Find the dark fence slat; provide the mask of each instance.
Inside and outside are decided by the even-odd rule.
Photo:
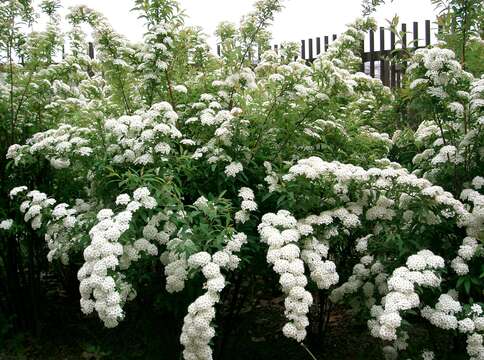
[[[403,33],[402,40],[402,49],[406,50],[407,48],[407,25],[408,24],[404,23],[401,25],[401,29]],[[400,70],[399,73],[399,77],[397,80],[398,85],[400,88],[400,84],[407,65],[406,62],[403,62],[403,66]]]
[[[89,42],[88,45],[88,56],[92,59],[94,59],[94,47],[92,42]]]
[[[334,42],[337,38],[337,35],[335,34],[332,35],[332,39]]]
[[[393,60],[391,61],[390,76],[390,86],[393,88],[395,88],[396,84],[396,67],[394,62]],[[394,51],[395,49],[395,34],[396,33],[392,32],[390,34],[390,45],[391,51]],[[394,54],[390,54],[392,55],[391,58],[392,60]]]
[[[431,42],[431,24],[430,20],[426,20],[425,23],[425,46],[430,46]]]
[[[316,55],[319,55],[321,52],[321,39],[322,38],[318,37],[316,39]]]
[[[413,46],[415,49],[418,48],[419,41],[418,40],[418,22],[413,22]]]
[[[365,68],[365,60],[364,62],[363,57],[365,53],[365,49],[364,40],[362,40],[360,46],[360,55],[362,59],[360,67],[360,71],[363,72],[364,72]]]
[[[380,78],[384,85],[388,86],[389,85],[388,76],[388,62],[382,57],[380,60]],[[380,52],[383,52],[385,49],[385,30],[384,26],[379,28],[380,36]]]
[[[306,59],[306,44],[305,40],[301,40],[301,57],[302,59]]]
[[[217,55],[220,56],[221,56],[221,48],[220,44],[217,44]]]
[[[406,23],[403,23],[401,26],[401,31],[403,32],[402,41],[402,48],[405,49],[407,48],[407,27]]]
[[[369,39],[370,44],[369,45],[370,47],[369,52],[370,72],[370,76],[373,77],[375,76],[375,68],[373,59],[375,50],[374,49],[374,31],[372,30],[370,30]]]
[[[308,48],[309,52],[308,50],[309,60],[313,61],[312,60],[314,59],[313,54],[313,40],[312,38],[308,40]]]
[[[328,36],[324,36],[324,51],[327,52],[329,45],[329,38]]]

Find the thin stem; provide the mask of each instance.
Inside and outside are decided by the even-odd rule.
[[[303,347],[313,360],[318,360],[315,356],[304,343],[301,342],[300,345]]]
[[[467,35],[468,8],[468,1],[466,0],[464,2],[464,15],[462,27],[462,37],[463,35],[462,42],[462,52],[461,61],[462,69],[465,70],[466,68],[466,52],[468,33]]]
[[[10,28],[9,37],[7,47],[7,54],[9,62],[10,91],[10,134],[10,142],[14,144],[14,130],[15,126],[14,121],[14,95],[13,64],[13,54],[12,56],[13,48],[13,42],[15,21],[15,17],[14,13],[13,8],[10,8],[11,16],[10,23],[11,21]],[[12,2],[10,6],[13,6]]]
[[[172,85],[171,80],[169,75],[168,70],[165,70],[165,75],[167,83],[169,98],[170,96],[170,102],[172,106],[172,107],[175,111],[176,104],[174,99]]]

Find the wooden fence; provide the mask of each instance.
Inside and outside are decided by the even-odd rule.
[[[405,64],[401,65],[393,62],[390,60],[392,52],[396,49],[396,34],[383,27],[379,27],[378,31],[379,39],[379,44],[378,49],[375,49],[375,31],[372,30],[367,33],[364,40],[361,45],[361,52],[362,62],[360,71],[381,80],[383,84],[392,88],[397,88],[401,86],[404,72]],[[425,20],[424,31],[424,39],[419,38],[419,22],[413,22],[412,30],[410,32],[405,22],[400,25],[403,35],[400,48],[404,49],[413,50],[423,47],[430,46],[432,41],[431,30],[431,20]],[[327,51],[331,43],[337,39],[337,34],[330,36],[312,38],[305,40],[301,40],[301,44],[299,57],[305,60],[309,63],[313,62],[321,53]],[[93,42],[88,42],[88,54],[91,59],[95,58]],[[276,44],[271,47],[277,52],[284,47],[283,45]],[[221,55],[221,47],[218,43],[217,48],[218,57]],[[255,64],[260,60],[260,52],[255,57]],[[385,40],[388,32],[390,39],[389,45]],[[406,35],[412,35],[410,42]],[[368,46],[368,51],[365,50],[365,42]],[[23,64],[23,57],[20,62]]]
[[[362,63],[360,71],[364,72],[375,78],[379,78],[385,85],[393,88],[401,86],[404,69],[399,65],[389,60],[391,54],[396,48],[396,34],[383,27],[379,27],[378,31],[379,39],[379,45],[377,50],[375,44],[375,31],[369,31],[361,45],[361,51]],[[404,34],[402,38],[401,48],[411,50],[431,45],[431,21],[426,19],[424,27],[424,39],[419,38],[419,22],[413,22],[413,28],[409,30],[406,23],[400,24],[401,30]],[[308,62],[313,62],[319,54],[328,50],[329,44],[337,39],[337,34],[330,36],[312,38],[305,40],[301,40],[300,57]],[[282,45],[275,44],[272,47],[274,51],[278,52]],[[221,56],[221,47],[217,44],[217,54]],[[390,43],[385,42],[386,34],[389,33]],[[412,35],[411,43],[410,45],[407,35]],[[370,46],[367,52],[365,49],[365,42]]]

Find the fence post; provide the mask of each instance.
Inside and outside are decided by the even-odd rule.
[[[320,37],[317,37],[316,40],[316,55],[319,55],[321,52],[321,41]]]
[[[425,46],[430,46],[431,42],[431,24],[430,20],[426,20],[425,23]]]
[[[365,71],[365,53],[364,40],[361,40],[360,47],[361,56],[361,60],[360,71],[364,73]]]
[[[90,42],[88,44],[88,55],[91,60],[94,59],[94,49],[93,44],[94,43]],[[95,74],[94,73],[90,65],[89,66],[87,70],[89,76],[91,77]]]
[[[416,50],[419,46],[418,35],[418,22],[413,22],[413,35],[414,47]]]
[[[388,66],[387,62],[384,58],[385,50],[385,31],[384,27],[380,27],[379,31],[380,33],[380,78],[382,82],[385,86],[389,86],[388,75]]]
[[[301,40],[301,58],[304,59],[306,58],[306,45],[305,40]]]
[[[324,36],[324,51],[327,52],[329,45],[329,38],[328,36]]]
[[[217,44],[217,55],[220,56],[221,56],[221,48],[220,44]]]
[[[313,40],[312,38],[308,40],[308,59],[309,61],[313,61]]]
[[[334,42],[337,38],[337,35],[335,34],[332,35],[332,39]]]
[[[88,45],[88,56],[92,59],[94,59],[94,47],[92,42],[89,42]]]
[[[274,50],[278,55],[279,51],[278,46],[276,43],[274,46]]]
[[[391,88],[395,88],[396,84],[396,68],[395,63],[393,60],[393,52],[395,49],[395,33],[392,31],[391,30],[390,37],[390,52],[392,61],[391,62],[390,84]]]
[[[407,46],[407,24],[403,23],[401,26],[401,29],[403,33],[402,40],[402,50],[403,48],[406,52]],[[406,70],[407,64],[406,62],[403,62],[401,71],[400,72],[400,81],[403,81],[403,77]]]
[[[374,31],[372,30],[370,30],[370,34],[369,38],[370,42],[369,59],[370,65],[370,76],[373,77],[375,76],[374,56]]]

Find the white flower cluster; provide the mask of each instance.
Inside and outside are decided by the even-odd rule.
[[[475,188],[473,189],[479,190],[484,187],[484,177],[479,176],[475,176],[472,181],[472,186]]]
[[[237,128],[239,136],[247,133],[246,127],[248,126],[249,122],[238,117],[242,112],[241,108],[235,107],[230,110],[221,109],[220,103],[216,101],[214,96],[210,94],[201,94],[201,101],[192,105],[194,109],[200,110],[197,116],[186,119],[185,124],[198,127],[194,130],[198,132],[200,129],[196,124],[200,124],[205,128],[204,132],[211,134],[211,138],[203,145],[197,148],[191,157],[194,159],[200,159],[205,156],[208,163],[213,164],[220,162],[227,162],[230,164],[225,167],[225,175],[233,177],[244,169],[240,162],[233,161],[232,157],[227,154],[226,148],[231,146],[235,128]],[[224,91],[220,91],[219,96],[224,98],[229,97]],[[199,142],[204,143],[205,139]]]
[[[207,252],[199,252],[192,255],[188,258],[188,266],[194,270],[201,269],[202,273],[206,279],[205,283],[206,293],[195,300],[188,308],[188,314],[185,316],[180,341],[184,348],[183,355],[185,360],[208,360],[212,359],[212,351],[209,344],[215,333],[212,323],[215,317],[215,305],[220,299],[220,294],[226,285],[224,277],[221,272],[222,267],[234,270],[238,266],[240,259],[234,253],[239,252],[242,246],[247,240],[247,236],[243,233],[237,233],[227,240],[223,249],[211,255]]]
[[[236,212],[235,217],[236,222],[240,223],[244,223],[248,221],[250,216],[250,212],[253,212],[257,210],[257,204],[254,200],[254,193],[250,188],[246,187],[242,187],[239,191],[238,196],[242,199],[241,206],[241,210]]]
[[[231,162],[230,164],[225,167],[225,174],[229,177],[234,177],[239,173],[243,171],[243,165],[239,162]]]
[[[30,222],[32,229],[36,230],[41,228],[43,216],[42,211],[48,209],[53,206],[56,202],[56,200],[52,198],[48,198],[46,194],[38,191],[34,190],[27,193],[26,196],[27,200],[23,201],[20,206],[20,210],[24,215],[24,222]],[[18,188],[14,188],[10,193],[11,198],[28,189],[26,187],[20,187]]]
[[[161,256],[160,260],[165,266],[164,272],[166,277],[166,290],[170,293],[179,292],[183,290],[185,286],[185,282],[188,277],[188,266],[186,258],[184,254],[179,254],[173,251],[165,251]],[[172,245],[170,244],[177,239],[172,240],[166,245]]]
[[[439,298],[434,309],[426,305],[421,311],[422,317],[428,320],[432,325],[445,330],[454,330],[467,335],[467,351],[471,360],[480,360],[484,359],[484,348],[483,341],[484,323],[483,308],[478,304],[473,304],[470,308],[469,312],[464,311],[463,307],[457,298],[458,293],[454,290],[450,290],[447,294],[442,294]]]
[[[127,244],[123,245],[123,253],[119,260],[119,267],[121,270],[128,269],[132,262],[139,260],[141,256],[141,251],[151,256],[158,256],[158,250],[157,246],[151,243],[145,238],[139,238],[132,244]]]
[[[407,73],[411,75],[418,74],[421,65],[425,70],[425,79],[417,78],[409,87],[414,88],[421,84],[432,85],[428,87],[427,91],[431,96],[435,96],[441,98],[447,98],[448,94],[444,89],[450,85],[455,85],[461,79],[469,79],[471,75],[462,70],[460,63],[455,60],[455,55],[451,50],[436,47],[429,49],[418,49],[415,53],[411,64],[407,69]]]
[[[467,235],[475,238],[479,238],[483,227],[484,227],[484,195],[483,195],[476,191],[471,189],[464,189],[459,197],[464,201],[470,203],[468,207],[472,207],[472,211],[470,213],[466,222],[466,229]]]
[[[63,264],[67,264],[69,260],[69,253],[70,251],[82,237],[82,232],[73,232],[75,226],[84,224],[83,215],[84,214],[91,209],[91,205],[80,199],[76,199],[76,203],[73,208],[69,208],[69,205],[65,203],[61,203],[55,206],[51,214],[51,217],[47,224],[47,230],[45,234],[45,240],[47,243],[49,250],[47,258],[50,263],[53,259],[60,258]]]
[[[208,199],[203,196],[201,196],[193,203],[193,207],[194,206],[201,210],[206,209],[209,205]]]
[[[145,165],[154,163],[156,155],[163,161],[172,150],[170,143],[171,139],[182,138],[181,132],[177,129],[176,124],[178,117],[177,113],[173,111],[172,107],[167,101],[154,104],[148,111],[138,111],[133,116],[124,115],[117,119],[110,119],[105,122],[105,128],[108,132],[108,139],[112,142],[107,149],[108,153],[112,156],[112,162],[117,164],[130,163]]]
[[[185,286],[185,282],[188,278],[188,265],[186,255],[177,251],[177,247],[184,241],[175,236],[171,240],[170,237],[174,235],[177,229],[175,225],[171,221],[166,221],[163,227],[163,235],[167,250],[161,254],[160,260],[165,267],[164,271],[166,278],[166,290],[170,293],[179,292],[183,290]]]
[[[215,331],[211,324],[215,317],[215,305],[219,300],[220,296],[217,291],[207,291],[205,294],[197,298],[188,308],[188,313],[185,317],[180,338],[180,342],[184,347],[183,354],[184,360],[212,360],[212,352],[209,343],[215,335]],[[220,281],[223,289],[225,284],[225,280],[219,269],[216,272],[216,264],[210,263],[203,268],[209,277],[207,281]],[[212,264],[215,266],[209,266]]]
[[[464,157],[460,154],[459,154],[457,149],[455,146],[451,145],[445,145],[439,149],[438,153],[434,156],[430,162],[434,166],[448,162],[452,164],[459,164],[463,162],[464,161]]]
[[[4,230],[8,230],[12,227],[13,223],[13,220],[11,219],[6,219],[1,221],[0,222],[0,229]]]
[[[467,262],[471,260],[475,255],[479,245],[476,239],[472,237],[465,237],[462,244],[458,250],[458,256],[453,259],[451,263],[452,269],[460,276],[466,275],[469,271],[469,267]]]
[[[475,333],[467,337],[467,346],[466,348],[467,352],[470,356],[470,360],[480,360],[484,359],[484,345],[483,336],[484,335]]]
[[[391,207],[400,211],[406,210],[403,218],[407,221],[413,218],[413,213],[409,208],[413,201],[422,197],[429,197],[438,205],[443,207],[440,216],[432,212],[427,212],[426,216],[417,220],[427,224],[435,224],[442,221],[442,217],[446,219],[455,218],[458,226],[465,226],[469,236],[475,236],[484,220],[484,208],[476,205],[470,214],[463,204],[454,198],[451,193],[445,191],[440,187],[432,185],[430,181],[418,177],[414,174],[409,174],[407,170],[391,164],[385,168],[371,168],[367,170],[350,164],[343,164],[337,161],[327,162],[318,157],[311,157],[299,161],[289,169],[289,173],[283,176],[283,181],[294,181],[300,177],[315,181],[320,179],[328,181],[333,184],[338,200],[347,202],[347,206],[355,209],[361,213],[363,207],[369,203],[371,193],[377,191],[382,193],[381,200],[377,200],[376,206],[370,213],[370,219],[381,219],[386,220],[391,217],[385,213],[395,214]],[[354,202],[350,202],[346,190],[350,184],[358,184],[362,186],[356,208]],[[475,190],[472,197],[477,203],[481,202],[479,195]],[[396,197],[395,190],[399,189],[400,193]],[[468,189],[466,194],[470,194],[473,190]]]
[[[75,155],[83,157],[90,156],[93,150],[89,145],[91,141],[86,138],[93,133],[93,129],[76,127],[66,124],[61,124],[58,128],[36,133],[27,141],[27,145],[23,145],[13,144],[8,150],[6,157],[13,160],[17,165],[25,156],[30,155],[40,154],[50,161],[51,166],[57,169],[68,168],[71,164],[71,158]]]
[[[373,28],[375,25],[373,19],[367,18],[359,18],[347,26],[347,30],[333,42],[328,49],[328,51],[322,53],[321,57],[329,59],[336,65],[342,68],[350,68],[355,66],[355,64],[359,64],[360,60],[353,50],[358,49],[359,45],[364,38],[367,29]]]
[[[301,253],[301,259],[308,265],[310,272],[310,277],[317,285],[319,289],[328,289],[333,285],[337,284],[339,280],[339,276],[336,270],[336,266],[334,262],[329,260],[323,260],[323,258],[327,258],[328,256],[329,247],[325,244],[320,242],[314,237],[309,237],[304,240]]]
[[[147,222],[142,231],[143,237],[149,241],[155,241],[161,245],[163,245],[167,243],[174,228],[168,220],[172,212],[170,210],[166,211],[160,212],[149,218]],[[164,222],[163,227],[160,231],[159,229],[162,222]]]
[[[267,260],[273,267],[274,271],[281,276],[279,281],[286,296],[285,303],[285,314],[289,322],[284,325],[283,332],[286,337],[295,339],[299,342],[303,341],[306,336],[306,327],[310,324],[307,315],[312,304],[313,300],[312,295],[304,289],[307,284],[307,279],[305,275],[304,262],[300,258],[301,251],[297,244],[301,237],[301,233],[297,230],[297,221],[287,210],[279,210],[277,214],[271,213],[264,214],[258,228],[262,241],[268,244]]]
[[[229,88],[239,87],[243,87],[249,89],[253,89],[257,88],[256,77],[253,71],[249,68],[242,68],[239,72],[233,73],[227,77],[224,81],[220,83],[220,85]]]
[[[422,352],[422,359],[425,360],[433,360],[435,359],[435,355],[434,352],[427,350],[426,350]]]
[[[426,306],[421,310],[421,314],[423,318],[427,319],[433,325],[439,328],[447,330],[454,330],[458,328],[459,324],[456,314],[462,311],[462,307],[460,303],[453,297],[457,294],[451,293],[439,295],[440,296],[434,310],[430,306]]]
[[[162,21],[151,27],[150,27],[148,32],[144,34],[144,45],[138,55],[140,59],[140,63],[137,68],[142,72],[144,81],[147,85],[155,81],[159,80],[159,73],[167,70],[172,56],[173,37],[175,29],[174,28],[174,23],[169,23]]]
[[[264,179],[268,185],[268,188],[269,192],[273,192],[279,189],[279,184],[278,186],[279,178],[276,172],[272,169],[272,165],[270,162],[266,161],[265,160],[264,165],[267,174],[265,178]]]
[[[367,236],[357,239],[355,243],[355,249],[361,256],[359,263],[354,266],[352,274],[345,283],[331,292],[330,297],[331,301],[335,303],[341,302],[347,296],[355,293],[361,288],[364,296],[364,303],[369,310],[376,303],[375,292],[376,290],[381,297],[388,293],[388,289],[387,282],[388,274],[384,272],[384,266],[377,260],[375,260],[373,256],[368,254],[368,240],[374,236],[370,234]],[[349,303],[356,311],[360,305],[359,302],[353,301]]]
[[[415,286],[440,287],[441,279],[436,273],[436,271],[444,268],[444,259],[428,250],[421,250],[417,254],[410,256],[407,260],[406,267],[400,267],[394,270],[388,281],[389,294],[382,298],[382,306],[376,305],[372,307],[371,312],[374,319],[368,320],[368,326],[372,335],[380,338],[384,340],[397,340],[397,331],[401,324],[402,319],[400,312],[417,307],[420,303],[420,299],[415,290]]]
[[[121,237],[129,228],[133,215],[142,207],[150,209],[156,206],[156,200],[150,194],[148,188],[138,188],[133,195],[134,199],[126,204],[124,210],[116,214],[110,209],[103,209],[98,212],[97,217],[98,223],[92,227],[89,233],[91,240],[90,245],[85,248],[84,253],[85,262],[78,272],[78,278],[80,282],[81,304],[81,310],[87,314],[92,313],[95,309],[106,327],[115,327],[124,316],[122,306],[127,299],[134,294],[129,283],[124,280],[122,275],[115,270],[120,264],[119,257],[133,255],[136,259],[139,251],[145,251],[153,255],[157,253],[157,249],[150,244],[144,238],[134,242],[133,247],[136,251],[130,254],[125,254],[125,249],[119,241]]]
[[[482,112],[484,100],[484,79],[474,79],[473,75],[463,70],[460,63],[454,59],[455,55],[452,51],[436,47],[431,49],[420,49],[416,51],[411,64],[408,68],[409,75],[413,80],[409,88],[417,90],[414,95],[422,97],[422,89],[435,101],[440,102],[440,106],[447,108],[448,112],[442,112],[429,121],[423,121],[415,133],[416,144],[421,148],[421,152],[414,156],[413,161],[416,166],[414,173],[436,182],[440,180],[445,181],[445,177],[448,171],[457,172],[461,170],[471,173],[480,169],[483,157],[480,148],[481,131],[483,119]],[[476,157],[472,154],[477,149]]]
[[[408,341],[410,337],[408,333],[405,331],[400,331],[399,336],[395,341],[393,341],[392,345],[388,347],[394,348],[393,349],[393,353],[394,359],[398,359],[398,352],[401,351],[406,350],[408,347]],[[385,350],[385,349],[386,348],[382,349]]]

